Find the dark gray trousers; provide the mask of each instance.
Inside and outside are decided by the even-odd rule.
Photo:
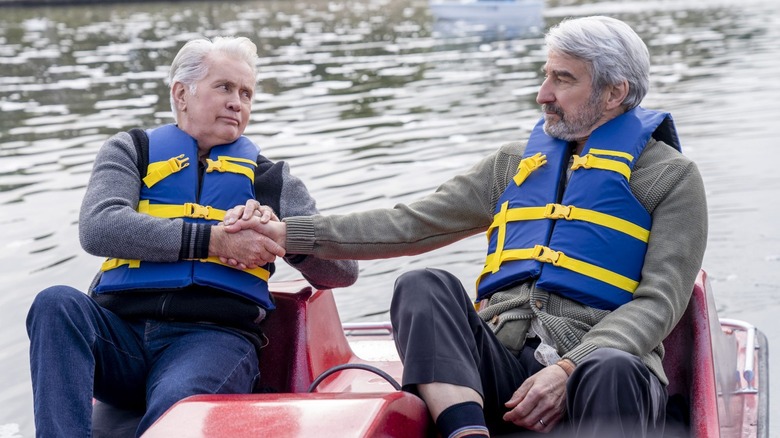
[[[533,358],[533,351],[538,343],[528,342],[517,357],[503,346],[477,314],[470,298],[457,278],[446,271],[434,269],[424,269],[404,274],[397,280],[391,306],[391,320],[397,347],[404,366],[403,389],[415,393],[416,385],[437,382],[469,387],[482,394],[486,421],[493,434],[519,432],[517,427],[503,421],[502,416],[507,410],[504,404],[527,378],[544,367]],[[654,437],[663,435],[667,390],[637,357],[615,349],[601,348],[579,363],[567,384],[567,422],[560,425],[558,436],[599,437]]]

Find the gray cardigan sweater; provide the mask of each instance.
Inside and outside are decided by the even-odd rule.
[[[129,133],[123,132],[111,137],[98,151],[79,215],[79,235],[82,246],[88,253],[99,256],[162,262],[172,262],[187,258],[202,258],[207,257],[211,226],[207,224],[192,224],[179,219],[159,218],[136,212],[142,181],[138,166],[137,150]],[[256,196],[262,204],[275,204],[279,218],[318,213],[315,202],[301,180],[290,174],[288,165],[283,162],[272,163],[260,154],[255,178]],[[326,260],[315,257],[307,257],[287,251],[286,261],[303,275],[309,283],[318,288],[345,287],[355,283],[358,273],[357,261],[349,260]]]
[[[641,280],[632,301],[611,312],[592,308],[534,287],[533,281],[514,286],[513,292],[527,297],[536,316],[554,339],[560,355],[576,363],[598,348],[611,347],[637,355],[664,384],[669,383],[662,366],[663,350],[662,342],[684,313],[701,266],[707,239],[707,209],[702,179],[694,163],[667,144],[651,139],[636,163],[630,182],[632,192],[652,215],[653,221]],[[376,259],[424,253],[472,235],[485,232],[492,221],[496,202],[516,172],[526,142],[513,142],[505,145],[466,172],[442,184],[435,192],[407,205],[399,204],[392,208],[341,215],[287,218],[287,251],[337,259]]]

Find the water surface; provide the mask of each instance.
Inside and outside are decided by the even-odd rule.
[[[25,315],[37,291],[60,282],[85,289],[101,261],[82,252],[77,237],[77,213],[95,153],[106,138],[120,130],[171,122],[165,77],[171,59],[184,42],[196,36],[241,35],[254,39],[260,50],[259,85],[248,134],[272,160],[287,160],[313,193],[324,213],[340,213],[407,202],[423,195],[507,141],[525,138],[540,114],[534,99],[544,58],[540,31],[568,16],[605,14],[628,21],[648,43],[653,60],[652,89],[643,106],[670,111],[676,120],[686,154],[698,163],[707,187],[711,230],[704,266],[712,280],[720,315],[753,322],[772,339],[780,333],[780,232],[777,228],[780,177],[775,160],[775,133],[780,114],[780,47],[780,4],[774,0],[547,1],[536,26],[520,29],[494,28],[487,24],[455,24],[436,21],[424,0],[314,0],[302,2],[283,1],[163,3],[54,8],[2,9],[0,28],[0,268],[0,436],[33,436]],[[484,258],[485,238],[478,236],[423,256],[361,263],[361,278],[355,286],[335,292],[343,321],[386,320],[393,280],[403,271],[426,266],[443,267],[471,286]],[[297,278],[294,270],[281,268],[276,279]]]

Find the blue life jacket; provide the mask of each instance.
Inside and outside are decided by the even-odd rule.
[[[199,188],[198,148],[196,140],[173,124],[146,131],[149,138],[149,165],[140,194],[138,211],[152,216],[168,218],[181,218],[188,222],[215,224],[223,219],[226,210],[255,198],[254,183],[255,168],[259,149],[252,141],[243,136],[232,143],[213,147],[210,151],[201,185]],[[196,284],[234,293],[249,299],[267,309],[274,309],[268,290],[271,264],[250,270],[240,270],[221,263],[216,256],[205,259],[179,261],[166,263],[110,258],[103,265],[101,278],[95,288],[96,294],[138,290],[177,289]]]
[[[494,220],[487,233],[489,244],[485,266],[477,281],[477,301],[489,297],[492,293],[523,281],[536,279],[538,287],[595,308],[612,310],[631,300],[640,280],[652,222],[651,215],[631,192],[629,181],[632,169],[652,135],[679,150],[679,142],[670,114],[636,108],[609,121],[595,130],[588,139],[580,156],[574,155],[570,180],[565,184],[566,172],[571,156],[568,142],[550,137],[543,132],[543,119],[538,123],[532,132],[517,174],[497,202]]]

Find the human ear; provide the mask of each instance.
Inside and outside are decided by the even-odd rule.
[[[608,110],[614,109],[622,106],[627,96],[629,89],[629,83],[625,80],[620,83],[608,86],[608,90],[607,107]]]
[[[184,84],[180,82],[176,82],[173,86],[171,91],[176,108],[181,112],[185,112],[187,108],[186,104],[187,88]]]

